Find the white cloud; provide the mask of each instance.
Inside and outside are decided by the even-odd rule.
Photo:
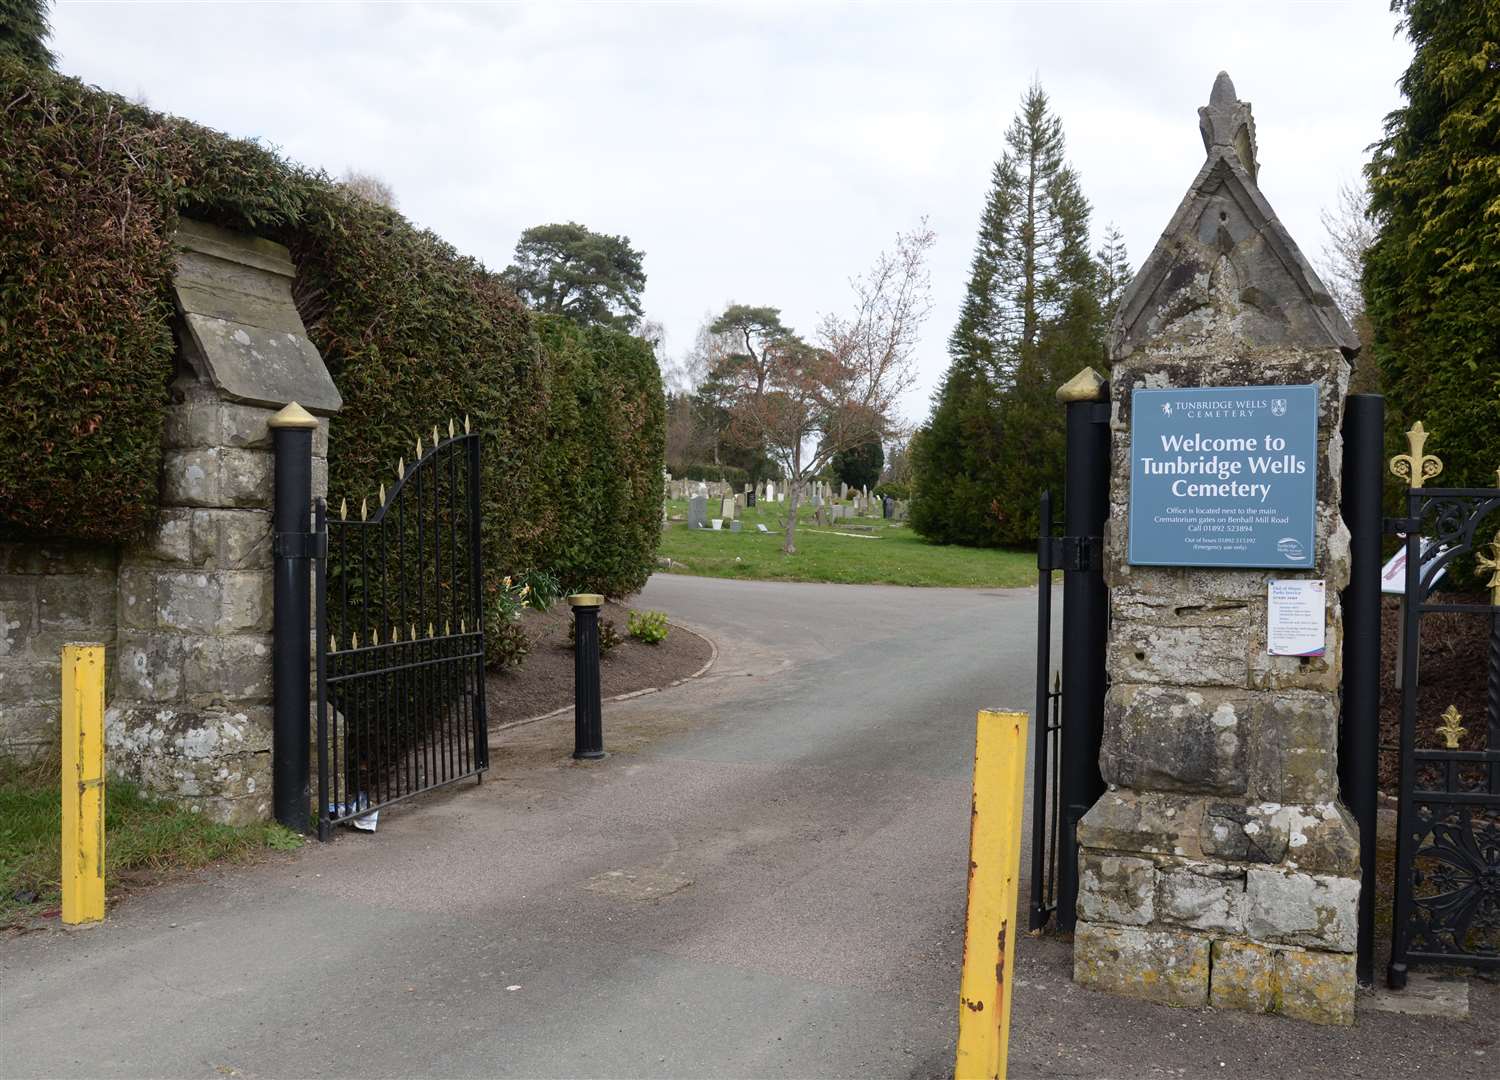
[[[1410,55],[1384,3],[1015,3],[980,6],[539,4],[141,3],[60,3],[52,14],[60,69],[236,135],[259,136],[297,160],[339,174],[348,166],[377,173],[394,186],[403,212],[494,267],[505,266],[520,230],[535,223],[569,219],[628,236],[647,253],[646,311],[666,325],[670,348],[686,348],[704,312],[730,300],[781,305],[790,323],[811,332],[818,314],[844,304],[847,278],[925,213],[940,236],[932,261],[936,308],[925,338],[921,383],[907,401],[916,420],[946,365],[944,342],[957,312],[991,165],[1024,87],[1037,76],[1052,97],[1095,212],[1096,231],[1118,222],[1139,265],[1203,159],[1195,112],[1222,67],[1256,111],[1265,192],[1309,257],[1323,246],[1318,212],[1358,170],[1386,112],[1400,103],[1394,84]]]

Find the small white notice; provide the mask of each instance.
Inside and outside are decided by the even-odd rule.
[[[1323,656],[1325,651],[1325,580],[1290,579],[1268,581],[1268,650],[1271,655],[1290,656]]]

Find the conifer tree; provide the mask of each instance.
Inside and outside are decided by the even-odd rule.
[[[913,525],[931,540],[976,544],[1026,543],[1035,537],[1038,493],[1061,482],[1063,414],[1053,395],[1057,386],[1086,364],[1100,364],[1102,338],[1097,269],[1088,249],[1089,207],[1076,173],[1066,161],[1062,127],[1040,85],[1031,85],[1006,136],[1006,150],[994,167],[960,318],[948,342],[952,362],[913,460]]]
[[[1366,171],[1377,234],[1365,257],[1364,287],[1367,314],[1374,331],[1372,347],[1397,432],[1418,419],[1438,438],[1432,444],[1445,462],[1442,485],[1494,485],[1500,461],[1500,5],[1442,0],[1396,0],[1392,4],[1415,47],[1414,58],[1399,83],[1408,103],[1387,116],[1384,134]]]
[[[1111,324],[1118,310],[1119,302],[1132,276],[1124,236],[1112,221],[1106,228],[1102,245],[1096,253],[1098,268],[1098,300],[1101,316],[1106,327]]]
[[[50,68],[55,66],[55,57],[46,44],[51,34],[47,13],[50,3],[46,0],[0,0],[0,55],[17,56],[26,63]]]

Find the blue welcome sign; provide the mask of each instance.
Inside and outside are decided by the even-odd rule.
[[[1314,564],[1314,520],[1316,503],[1318,386],[1312,385],[1133,390],[1132,405],[1131,474],[1129,509],[1129,563],[1165,566],[1311,568]]]

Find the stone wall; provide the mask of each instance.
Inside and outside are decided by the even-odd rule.
[[[291,303],[293,264],[282,246],[185,220],[177,239],[180,254],[175,283],[179,352],[165,427],[160,512],[150,535],[118,552],[24,544],[0,546],[0,629],[11,628],[0,637],[0,738],[19,751],[55,741],[59,703],[59,647],[64,640],[100,640],[110,647],[106,722],[107,768],[220,821],[242,822],[269,817],[271,794],[273,453],[268,419],[291,399],[322,415],[313,442],[314,495],[326,494],[329,419],[341,402]]]
[[[111,647],[116,642],[116,580],[118,553],[111,547],[56,543],[6,543],[0,543],[0,754],[27,760],[51,754],[59,743],[60,647],[69,642],[103,643]]]
[[[1074,977],[1083,984],[1175,1005],[1215,1005],[1344,1024],[1353,1020],[1358,864],[1357,831],[1337,794],[1337,728],[1341,646],[1339,595],[1348,578],[1348,534],[1339,514],[1343,405],[1356,341],[1257,187],[1253,121],[1223,74],[1201,119],[1208,159],[1156,248],[1124,297],[1112,340],[1113,461],[1105,572],[1110,591],[1109,670],[1101,769],[1109,789],[1078,825],[1081,865]],[[1314,567],[1307,571],[1234,570],[1138,566],[1128,562],[1131,394],[1137,388],[1316,384],[1319,396]],[[1319,658],[1272,657],[1267,650],[1267,581],[1299,576],[1325,579],[1326,654]]]

